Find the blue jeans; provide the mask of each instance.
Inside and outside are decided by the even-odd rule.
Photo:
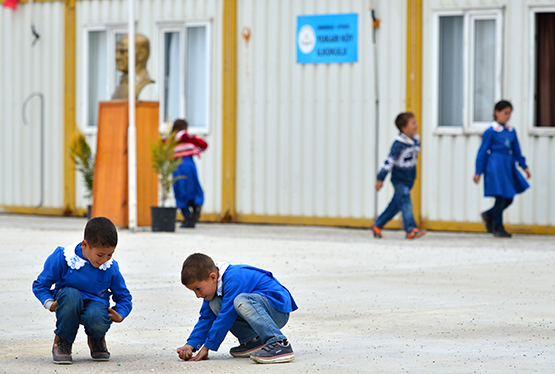
[[[404,225],[404,229],[406,232],[410,232],[417,227],[414,219],[412,202],[410,196],[411,187],[406,185],[393,183],[395,191],[394,195],[388,206],[374,223],[374,226],[381,228],[389,221],[401,210]]]
[[[258,337],[266,344],[287,339],[280,330],[288,321],[289,317],[289,313],[284,313],[276,310],[264,296],[254,293],[251,294],[243,293],[237,296],[234,301],[234,307],[239,316],[234,323],[230,330],[232,334],[238,338],[240,344],[248,342]],[[217,316],[222,306],[222,297],[217,296],[209,302],[211,309]]]
[[[57,301],[56,314],[56,327],[55,334],[71,343],[74,342],[80,324],[84,325],[86,334],[93,338],[103,338],[110,327],[112,322],[108,313],[108,306],[102,302],[83,299],[80,291],[74,288],[66,287],[56,291],[55,300]]]

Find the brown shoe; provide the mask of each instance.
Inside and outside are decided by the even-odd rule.
[[[71,354],[72,348],[72,344],[66,340],[56,335],[55,338],[52,349],[53,361],[56,364],[72,364],[73,362]]]
[[[406,235],[406,239],[415,239],[420,237],[426,234],[427,232],[427,230],[426,229],[422,229],[414,228],[411,232],[407,232]]]
[[[106,344],[105,337],[99,338],[92,338],[89,336],[87,340],[90,351],[91,356],[94,360],[103,361],[108,361],[110,358],[110,354],[107,349]]]

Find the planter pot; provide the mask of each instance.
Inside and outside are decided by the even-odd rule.
[[[92,205],[87,205],[87,209],[86,218],[90,220],[91,218]]]
[[[176,218],[176,212],[177,208],[173,207],[151,207],[152,229],[153,232],[175,232]]]

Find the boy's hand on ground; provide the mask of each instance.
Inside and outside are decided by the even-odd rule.
[[[376,187],[375,185],[376,191],[378,191],[382,188],[383,184],[383,181],[379,180],[376,183]]]
[[[196,355],[193,359],[193,361],[207,360],[209,359],[208,355],[209,351],[209,349],[203,346]]]
[[[193,347],[189,345],[184,345],[184,346],[177,349],[177,352],[180,358],[186,361],[197,361],[195,357],[198,357],[201,352],[199,350],[199,354],[196,355],[198,356],[193,357],[193,352],[195,351],[194,347]],[[204,359],[208,359],[207,353],[206,352],[206,358]]]
[[[57,307],[57,301],[54,301],[50,307],[50,311],[52,312],[56,312],[55,311]]]
[[[112,321],[117,323],[122,322],[123,318],[111,307],[108,308],[109,316]]]
[[[476,183],[477,184],[480,180],[480,176],[481,175],[477,174],[475,175],[474,175],[473,179],[474,183]]]

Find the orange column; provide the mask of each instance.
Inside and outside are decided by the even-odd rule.
[[[93,199],[92,216],[104,216],[110,218],[117,227],[128,227],[128,166],[127,145],[128,105],[127,101],[100,102],[99,114],[98,133],[93,189]],[[153,102],[136,102],[137,152],[137,226],[151,226],[150,206],[157,206],[157,176],[152,167],[150,152],[150,146],[158,137],[158,102]]]
[[[414,113],[417,119],[419,125],[418,129],[419,135],[422,135],[421,110],[422,112],[422,0],[407,0],[407,31],[406,90],[406,110]],[[417,170],[417,176],[411,195],[413,203],[415,221],[420,227],[421,217],[421,184],[422,154],[420,154],[418,159]]]

